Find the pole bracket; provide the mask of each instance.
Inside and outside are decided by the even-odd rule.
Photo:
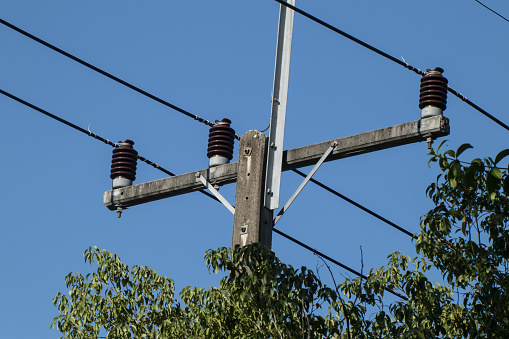
[[[235,209],[218,191],[200,172],[196,172],[196,177],[219,201],[233,214],[235,214]]]
[[[321,165],[335,148],[337,147],[338,143],[337,141],[333,141],[330,145],[326,151],[315,165],[313,168],[290,198],[288,201],[280,211],[274,220],[273,225],[275,225],[290,206],[299,194],[315,173]]]

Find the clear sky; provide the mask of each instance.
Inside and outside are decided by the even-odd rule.
[[[86,273],[92,269],[83,262],[83,250],[94,245],[116,253],[129,265],[147,265],[175,280],[177,291],[188,285],[206,287],[217,283],[219,277],[208,274],[203,258],[206,249],[230,246],[233,218],[228,209],[197,192],[135,207],[125,211],[121,219],[102,205],[102,194],[112,186],[109,176],[112,148],[57,122],[6,97],[0,96],[0,137],[3,153],[2,169],[0,273],[0,327],[4,338],[58,338],[59,332],[48,328],[57,311],[52,302],[53,295],[65,290],[64,278],[70,271]],[[125,1],[1,0],[0,9],[1,18],[101,68],[207,120],[230,118],[238,135],[252,129],[264,130],[269,124],[279,4],[272,0],[244,1]],[[508,80],[509,24],[472,0],[378,1],[297,0],[297,6],[390,54],[423,70],[441,66],[451,86],[507,124]],[[0,24],[0,88],[112,141],[132,139],[139,153],[178,175],[207,167],[207,127],[106,78]],[[420,117],[418,102],[420,77],[297,14],[295,21],[285,143],[287,149],[416,120]],[[414,233],[419,231],[419,217],[432,207],[424,192],[439,172],[434,166],[429,169],[426,143],[419,143],[324,164],[314,177]],[[363,250],[364,270],[386,264],[386,256],[396,250],[415,256],[410,238],[310,183],[277,225],[280,229],[360,271],[360,246]],[[507,146],[508,132],[450,94],[445,115],[450,118],[451,132],[446,146],[454,149],[467,141],[475,147],[465,157],[494,155]],[[288,264],[313,268],[321,265],[317,257],[274,233],[273,251]],[[282,205],[302,180],[294,173],[282,174]],[[140,162],[135,184],[162,178],[166,175]],[[502,0],[485,0],[485,4],[509,17],[509,4]],[[235,184],[220,190],[234,204]],[[336,279],[346,272],[333,266]],[[322,267],[321,276],[328,282],[328,273]]]

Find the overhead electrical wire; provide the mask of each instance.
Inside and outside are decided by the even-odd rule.
[[[141,94],[196,120],[212,127],[213,123],[172,104],[133,85],[59,48],[15,26],[0,18],[0,23],[45,46],[109,78]],[[425,73],[351,36],[300,10],[295,7],[283,2],[276,0],[309,18],[320,23],[326,27],[330,28],[364,46],[421,75]],[[110,141],[54,115],[11,94],[0,89],[0,93],[5,95],[71,127],[111,146],[115,147],[118,145]],[[408,235],[413,236],[411,233],[366,208],[316,180],[311,178],[312,182],[341,198],[349,202]],[[366,277],[356,271],[290,236],[276,229],[272,229],[278,234],[306,249],[326,259],[344,269],[366,279]],[[165,169],[145,158],[138,155],[140,160],[154,167],[171,176],[176,175]],[[391,293],[406,300],[407,298],[389,289],[386,289]],[[202,193],[217,201],[217,198],[205,191],[199,191]],[[304,175],[300,171],[294,170],[298,175]],[[235,135],[236,140],[240,139],[239,135]]]
[[[112,147],[117,147],[117,144],[107,139],[78,126],[45,110],[26,101],[10,93],[0,89],[0,93],[43,114],[68,126],[78,131],[94,138]],[[276,233],[297,244],[311,251],[315,254],[319,255],[342,268],[363,278],[367,279],[365,276],[334,259],[318,251],[290,236],[276,229],[273,229]],[[138,159],[139,159],[171,176],[176,176],[173,173],[150,161],[142,156],[138,155]],[[407,298],[389,289],[386,290],[391,293],[406,300]],[[201,190],[200,192],[217,201],[215,197],[209,193]]]
[[[328,260],[338,266],[364,279],[367,279],[367,277],[359,272],[354,270],[347,266],[330,257],[322,252],[316,250],[302,242],[290,236],[275,228],[273,228],[273,231],[278,234],[289,240],[310,251],[317,255],[318,255]],[[401,298],[405,301],[409,299],[389,288],[385,288],[385,290],[392,294]]]
[[[164,104],[163,100],[157,98],[138,88],[126,83],[115,76],[105,72],[94,66],[60,49],[25,31],[9,23],[2,19],[0,19],[0,23],[1,23],[10,28],[60,53],[85,66],[127,86],[128,87],[141,93],[147,93],[149,98],[152,98],[157,101]],[[349,202],[390,225],[411,236],[412,234],[393,223],[373,212],[361,205],[356,203],[316,180],[312,179],[311,181],[316,184],[343,199]],[[151,162],[143,158],[145,162],[158,169],[158,165]],[[161,168],[159,169],[169,175],[174,176],[172,173]],[[293,170],[296,174],[303,175],[299,170]],[[196,116],[186,111],[186,115],[194,117]],[[236,135],[236,139],[240,141],[240,137]],[[88,130],[84,132],[88,134]],[[171,108],[173,105],[169,104]],[[395,59],[398,63],[399,60]]]
[[[74,129],[98,140],[110,146],[115,147],[119,145],[111,141],[87,130],[72,123],[49,112],[22,99],[10,93],[0,89],[0,93],[43,114],[68,126]],[[136,157],[141,161],[161,171],[170,176],[175,176],[175,174],[140,155]],[[199,192],[206,195],[215,200],[218,200],[213,195],[205,191],[201,190]]]
[[[81,64],[86,67],[107,77],[145,96],[179,112],[210,127],[214,126],[214,123],[202,118],[187,111],[146,91],[123,80],[81,59],[49,43],[0,18],[0,23],[29,38],[61,54]]]
[[[371,210],[347,197],[333,189],[322,183],[312,178],[311,177],[310,181],[322,188],[333,194],[346,201],[367,213],[382,221],[403,233],[413,238],[414,236],[412,233],[387,219],[383,217]],[[307,175],[298,170],[294,169],[293,171],[299,175],[305,178]]]
[[[497,12],[487,6],[481,2],[477,0],[473,0],[475,1],[487,9],[500,17],[504,20],[508,22],[509,22],[509,20]]]
[[[287,7],[317,23],[345,37],[370,50],[424,77],[426,73],[417,68],[414,67],[405,62],[398,59],[364,42],[341,30],[306,12],[282,0],[273,0]],[[509,131],[509,126],[498,119],[468,99],[463,95],[452,88],[448,86],[448,91],[487,117],[502,127]]]

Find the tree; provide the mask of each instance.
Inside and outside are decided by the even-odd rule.
[[[387,266],[369,272],[366,279],[348,279],[331,287],[325,286],[312,271],[304,267],[297,269],[283,263],[270,250],[258,245],[232,249],[223,248],[207,251],[205,257],[209,270],[227,272],[218,287],[207,289],[185,287],[180,293],[180,302],[175,298],[173,281],[146,267],[127,267],[116,254],[92,247],[85,251],[85,261],[98,266],[96,271],[84,277],[78,273],[72,273],[65,277],[70,296],[59,293],[53,301],[61,314],[53,320],[52,326],[62,332],[64,338],[99,338],[101,334],[107,338],[314,338],[433,338],[509,338],[509,279],[508,275],[509,241],[508,225],[509,217],[509,177],[506,170],[496,167],[509,151],[502,151],[495,158],[475,159],[468,164],[459,160],[460,155],[471,146],[466,144],[453,151],[431,150],[431,162],[438,163],[441,173],[426,191],[436,206],[421,218],[421,233],[415,236],[415,246],[421,257],[412,259],[397,252],[390,255]],[[433,267],[442,273],[446,287],[429,281],[425,273]],[[407,299],[384,304],[384,296],[388,289],[405,295]]]

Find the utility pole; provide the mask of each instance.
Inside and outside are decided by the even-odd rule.
[[[239,157],[237,173],[237,181],[232,246],[240,245],[241,246],[257,242],[271,248],[272,238],[273,216],[272,211],[264,206],[265,179],[268,139],[266,135],[258,131],[253,130],[246,133],[241,139],[239,149]]]
[[[197,173],[213,186],[221,186],[237,182],[236,200],[233,236],[233,244],[243,244],[243,235],[242,226],[247,225],[248,240],[244,240],[245,244],[260,241],[270,247],[270,235],[260,234],[260,229],[265,230],[265,221],[270,220],[270,212],[262,208],[264,192],[260,188],[264,186],[263,161],[267,138],[264,134],[258,131],[249,131],[241,137],[239,152],[239,161],[175,176],[106,191],[103,197],[103,202],[108,209],[114,211],[119,208],[126,208],[149,202],[194,192],[203,189],[204,185],[197,177]],[[338,144],[324,161],[331,161],[413,143],[427,141],[448,135],[450,131],[448,119],[441,114],[423,119],[359,134],[335,139],[315,144],[283,151],[281,171],[286,171],[316,164],[334,143]],[[248,202],[256,199],[261,204]]]
[[[207,169],[131,186],[116,188],[104,193],[104,204],[111,210],[121,211],[127,207],[188,193],[207,188],[226,207],[234,214],[234,221],[232,237],[232,247],[260,243],[271,249],[273,227],[280,219],[320,166],[325,162],[422,141],[427,141],[428,145],[435,139],[449,134],[449,121],[441,113],[445,109],[447,90],[447,80],[440,75],[444,71],[439,68],[429,72],[421,81],[421,97],[419,106],[422,110],[420,120],[289,150],[283,152],[284,131],[290,67],[291,44],[293,27],[294,11],[281,4],[280,10],[270,129],[269,136],[255,130],[249,131],[240,138],[239,161],[231,164],[225,157],[212,158]],[[279,207],[280,180],[282,172],[311,165],[315,166],[273,220],[273,210]],[[231,160],[233,147],[233,131],[229,126],[230,120],[224,119],[211,128],[209,139],[209,152],[225,155]],[[218,192],[217,187],[237,182],[235,208]],[[126,170],[125,157],[119,159],[119,174]],[[287,0],[288,4],[295,5],[295,0]],[[222,130],[226,131],[232,135],[222,135]],[[133,150],[125,150],[122,152],[136,152]],[[213,143],[212,152],[210,145],[211,139]],[[114,179],[120,182],[124,179]]]

